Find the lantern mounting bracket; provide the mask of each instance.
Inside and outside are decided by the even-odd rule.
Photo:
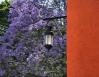
[[[57,17],[45,18],[42,20],[51,20],[63,18],[66,18],[68,16],[61,16]]]

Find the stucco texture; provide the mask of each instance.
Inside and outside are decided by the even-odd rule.
[[[99,77],[99,0],[68,0],[67,3],[67,24],[68,22],[67,27],[67,77]]]

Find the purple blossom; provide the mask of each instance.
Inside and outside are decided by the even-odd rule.
[[[0,68],[0,76],[3,76],[5,74],[5,70]]]

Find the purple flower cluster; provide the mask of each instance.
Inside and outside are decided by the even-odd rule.
[[[62,5],[64,1],[64,0],[61,1],[61,4],[59,4],[58,0],[54,0],[47,5],[47,4],[41,2],[47,2],[47,0],[12,0],[10,6],[11,6],[9,10],[8,21],[10,22],[9,27],[3,37],[0,36],[0,76],[11,77],[27,77],[28,74],[29,76],[30,77],[41,77],[39,76],[46,77],[44,76],[53,77],[63,77],[66,73],[65,74],[66,70],[64,69],[66,66],[65,62],[66,60],[66,40],[65,23],[64,21],[66,20],[60,20],[60,22],[59,23],[56,19],[53,24],[54,38],[54,43],[53,47],[49,52],[44,46],[44,35],[45,29],[47,25],[47,22],[42,20],[43,18],[50,17],[65,15],[65,9],[58,9],[59,6],[58,5],[61,5],[61,8],[65,8]],[[53,6],[54,7],[49,7],[49,6]],[[57,6],[57,9],[56,7]]]

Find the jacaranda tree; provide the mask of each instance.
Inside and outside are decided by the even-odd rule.
[[[63,6],[64,2],[64,0],[62,0],[60,3],[60,0],[12,0],[10,4],[9,15],[8,14],[9,27],[3,36],[0,37],[0,76],[5,77],[65,77],[66,75],[66,37],[65,26],[66,20],[62,19],[54,20],[49,22],[49,24],[45,21],[42,20],[42,19],[50,17],[61,16],[65,15],[64,9],[65,7]],[[54,38],[54,42],[53,47],[49,52],[44,46],[44,33],[47,26],[50,26],[48,25],[53,25]]]

